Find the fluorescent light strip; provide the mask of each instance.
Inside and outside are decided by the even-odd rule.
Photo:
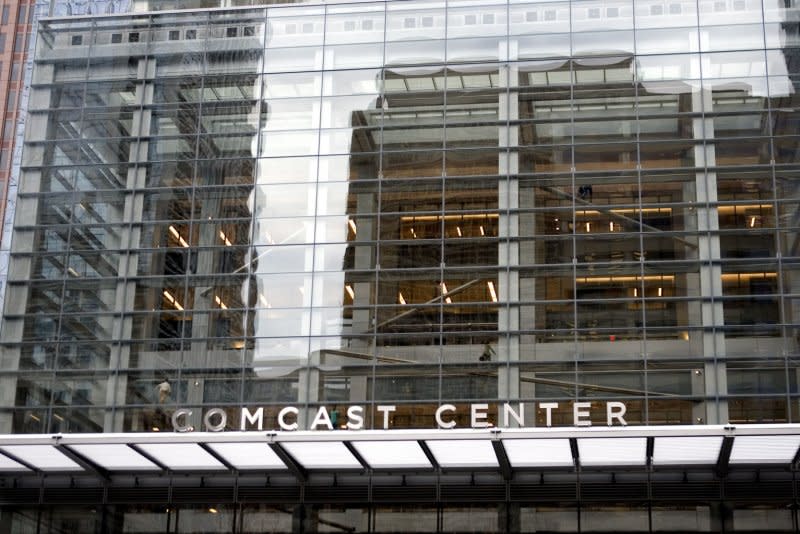
[[[672,275],[646,275],[644,276],[606,276],[584,277],[576,277],[575,279],[577,283],[597,283],[620,282],[635,282],[640,281],[651,282],[660,282],[664,281],[669,282],[673,282],[676,276]]]
[[[495,287],[493,282],[492,281],[488,281],[487,283],[490,294],[493,303],[498,301],[498,299]]]
[[[169,228],[170,233],[175,237],[184,248],[188,248],[189,246],[185,239],[181,236],[177,229],[172,225],[170,225]]]
[[[168,290],[163,290],[163,294],[168,301],[177,309],[181,311],[185,310],[184,309],[183,307],[177,300]]]
[[[496,219],[500,217],[497,213],[488,213],[484,214],[475,214],[453,215],[443,215],[445,216],[435,215],[407,216],[400,217],[402,222],[414,222],[437,221],[446,220],[444,221],[457,220],[457,221],[464,220],[475,220]]]

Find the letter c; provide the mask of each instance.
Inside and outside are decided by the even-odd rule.
[[[456,410],[455,406],[451,404],[443,404],[436,410],[435,417],[438,427],[444,429],[448,429],[452,428],[456,426],[456,421],[443,422],[442,417],[443,412],[447,411],[451,412],[455,412]]]
[[[173,414],[171,418],[173,429],[177,432],[190,432],[194,431],[194,427],[190,425],[180,423],[180,418],[188,417],[192,415],[192,410],[182,408],[176,410]]]
[[[299,410],[297,408],[290,406],[284,408],[279,412],[278,417],[278,422],[281,429],[289,431],[298,429],[298,423],[296,422],[289,424],[285,422],[285,416],[290,413],[295,415],[295,418],[299,414]]]

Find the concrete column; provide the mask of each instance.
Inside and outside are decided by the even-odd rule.
[[[723,396],[727,394],[726,366],[724,360],[726,355],[725,336],[721,330],[709,331],[724,326],[723,305],[718,299],[722,294],[721,267],[719,261],[721,256],[719,236],[719,220],[717,207],[712,205],[717,202],[717,177],[715,172],[697,171],[695,180],[697,239],[697,257],[699,268],[697,279],[692,281],[699,285],[693,293],[699,292],[703,299],[699,307],[700,322],[695,324],[702,324],[704,331],[690,333],[690,343],[699,344],[702,356],[716,360],[705,364],[705,395],[711,397],[716,395]],[[728,423],[727,401],[718,403],[707,403],[705,415],[695,415],[695,421],[712,424]],[[699,168],[712,168],[716,165],[715,148],[713,144],[698,144],[694,148],[695,166]],[[712,140],[715,136],[713,119],[701,116],[694,119],[692,124],[694,139]],[[712,91],[704,89],[691,94],[692,112],[709,112],[713,109]],[[704,420],[698,421],[698,416]]]
[[[520,341],[518,335],[507,336],[508,332],[518,331],[520,327],[520,283],[518,271],[509,269],[520,265],[520,246],[516,239],[520,235],[519,196],[519,183],[517,177],[519,170],[519,126],[499,124],[499,159],[498,210],[499,214],[498,235],[500,239],[498,246],[498,326],[499,337],[497,351],[498,362],[518,362],[520,358]],[[498,370],[498,398],[515,400],[520,394],[520,382],[519,369],[515,364]],[[519,117],[519,97],[516,91],[501,92],[498,98],[498,121],[516,121]],[[506,88],[515,87],[519,76],[517,64],[510,62],[500,67],[500,86]],[[510,42],[508,51],[510,59],[517,57],[517,42]],[[507,43],[501,43],[500,47],[505,47]]]
[[[142,222],[147,178],[146,168],[135,166],[136,161],[147,162],[148,140],[131,143],[129,154],[130,166],[128,170],[126,186],[130,192],[126,197],[121,220],[125,223],[121,230],[119,247],[121,251],[118,266],[113,333],[114,340],[132,339],[133,318],[130,312],[134,310],[136,285],[128,280],[138,274],[138,251],[141,246],[141,228],[136,223]],[[107,393],[107,404],[114,406],[125,405],[127,386],[127,375],[119,374],[113,378]],[[112,347],[111,359],[109,365],[111,369],[130,367],[130,348],[128,344],[114,343]],[[137,135],[150,130],[151,111],[140,109],[133,113],[132,134]],[[136,103],[145,106],[153,103],[153,88],[151,84],[139,84],[136,88]],[[137,77],[141,79],[155,75],[155,60],[140,59]],[[104,423],[104,428],[113,432],[123,432],[123,417],[112,418],[111,414],[107,412]]]

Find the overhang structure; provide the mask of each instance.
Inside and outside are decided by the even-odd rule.
[[[169,504],[178,503],[361,503],[535,502],[548,503],[635,502],[646,503],[712,502],[782,503],[795,508],[798,498],[797,468],[800,457],[800,425],[751,425],[743,426],[671,426],[588,428],[277,432],[163,433],[8,435],[0,437],[0,504],[138,503]]]

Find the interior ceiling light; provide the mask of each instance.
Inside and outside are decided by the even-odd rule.
[[[171,226],[170,224],[169,229],[170,232],[173,236],[184,248],[188,248],[189,246],[185,239],[181,236],[178,230],[172,225]]]
[[[488,281],[487,283],[490,294],[493,303],[498,301],[496,290],[493,282],[492,281]]]
[[[168,290],[164,290],[163,293],[164,296],[170,304],[171,304],[177,309],[183,311],[184,309],[183,307],[177,300]]]

